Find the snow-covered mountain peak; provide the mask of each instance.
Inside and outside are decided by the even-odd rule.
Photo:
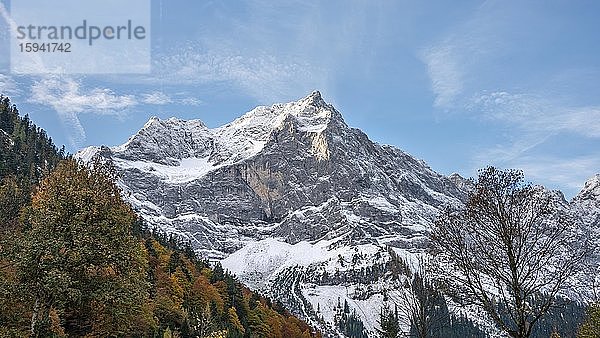
[[[95,154],[113,162],[121,175],[120,184],[128,201],[150,225],[190,240],[199,253],[212,259],[222,259],[236,252],[224,265],[250,285],[258,286],[271,296],[286,303],[292,311],[308,319],[312,308],[320,306],[330,312],[337,298],[322,294],[322,301],[313,299],[294,288],[291,283],[310,283],[319,292],[340,287],[342,279],[358,284],[361,269],[379,270],[385,263],[388,245],[408,255],[421,253],[426,248],[428,227],[442,206],[460,204],[465,194],[449,179],[433,171],[427,164],[392,146],[382,146],[372,141],[361,131],[347,126],[339,112],[324,100],[319,92],[315,92],[294,102],[257,107],[232,122],[217,128],[207,128],[201,121],[152,118],[123,146],[87,148],[75,156],[88,162]],[[361,299],[378,305],[387,283],[382,276],[369,282],[373,290],[363,285],[356,291]],[[372,317],[362,318],[371,332],[376,321]],[[364,304],[354,303],[358,313]],[[327,326],[335,327],[329,316]],[[230,263],[239,258],[240,264]]]
[[[159,125],[163,128],[172,130],[173,129],[184,129],[188,131],[193,131],[197,129],[205,130],[209,129],[201,120],[197,119],[187,120],[183,120],[175,117],[171,117],[163,120],[158,119],[151,125]]]
[[[586,223],[600,225],[600,174],[597,174],[586,181],[583,188],[572,200],[571,204],[576,207],[577,212],[586,220]],[[598,230],[600,233],[600,228]]]
[[[204,157],[209,155],[209,147],[211,143],[212,133],[201,120],[183,120],[175,118],[171,118],[163,120],[156,117],[151,117],[137,133],[130,137],[128,141],[122,145],[110,148],[112,152],[121,158],[131,160],[151,160],[156,163],[167,164],[177,163],[181,159],[191,157]]]
[[[229,123],[216,128],[209,128],[200,120],[183,120],[175,117],[164,119],[154,116],[149,119],[139,131],[129,138],[126,143],[104,150],[119,163],[132,162],[125,165],[136,167],[145,163],[157,165],[143,166],[154,169],[159,165],[181,167],[182,160],[191,159],[194,164],[197,159],[202,159],[203,166],[216,167],[233,164],[249,158],[259,153],[275,133],[285,130],[294,133],[314,135],[312,152],[320,154],[321,158],[327,158],[326,142],[319,135],[331,125],[333,130],[349,130],[338,111],[332,106],[326,103],[318,91],[314,91],[309,95],[296,101],[268,106],[260,106]],[[81,158],[88,160],[100,150],[96,146],[81,151]],[[202,173],[209,172],[202,169]]]
[[[152,124],[160,122],[160,118],[156,116],[152,116],[144,125],[142,128],[143,129],[144,129],[148,128],[152,126]]]
[[[597,174],[592,177],[586,181],[583,188],[575,198],[576,199],[600,199],[600,174]]]
[[[309,106],[320,107],[326,106],[327,104],[323,99],[321,93],[318,91],[313,91],[313,92],[304,98],[298,101],[298,103]]]
[[[279,130],[288,125],[295,127],[302,132],[323,132],[332,121],[341,126],[347,127],[340,113],[336,111],[334,107],[324,101],[319,91],[314,91],[309,95],[299,100],[281,104],[275,104],[271,106],[260,106],[248,112],[239,118],[228,124],[217,129],[224,134],[231,134],[223,130],[244,130],[248,136],[252,136],[263,141],[266,141],[270,132],[274,130]]]
[[[208,129],[204,123],[200,120],[196,119],[190,120],[183,120],[175,117],[171,117],[167,119],[161,119],[156,116],[152,116],[136,134],[129,139],[135,138],[138,134],[142,134],[147,130],[158,131],[168,129],[191,129],[195,128]]]
[[[470,179],[465,178],[460,175],[461,174],[455,173],[453,173],[448,176],[448,179],[454,183],[460,190],[465,192],[469,192],[474,190],[475,186],[474,182]]]
[[[447,177],[453,181],[460,181],[467,180],[458,173],[455,172],[451,174]]]
[[[320,91],[314,91],[307,96],[296,101],[290,102],[286,104],[277,104],[273,107],[284,107],[284,110],[297,117],[300,116],[309,117],[317,115],[327,115],[330,117],[342,118],[332,105],[328,104],[322,97]]]
[[[324,101],[320,93],[316,91],[294,102],[257,107],[232,122],[217,128],[207,128],[200,120],[161,119],[153,118],[125,144],[99,153],[99,148],[90,148],[79,153],[77,157],[88,160],[97,153],[112,160],[123,173],[123,181],[130,191],[140,191],[140,196],[132,203],[148,217],[175,217],[184,210],[229,217],[236,223],[281,222],[271,232],[291,243],[304,240],[313,241],[326,236],[346,236],[350,242],[364,242],[363,238],[350,239],[349,234],[367,233],[371,238],[387,236],[407,224],[416,234],[413,238],[422,238],[423,226],[431,222],[439,207],[446,204],[457,204],[464,195],[450,179],[436,173],[423,162],[394,147],[377,145],[359,130],[348,127],[337,110]],[[221,257],[243,242],[211,244]],[[316,223],[309,229],[304,229],[306,220]],[[198,239],[198,248],[206,251],[203,240]],[[155,224],[166,222],[148,218]],[[151,206],[143,200],[151,200]]]

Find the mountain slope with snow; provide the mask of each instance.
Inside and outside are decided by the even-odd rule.
[[[458,175],[446,177],[435,172],[425,163],[394,147],[375,144],[360,130],[349,127],[335,108],[323,100],[319,92],[294,102],[257,107],[234,121],[217,128],[209,128],[197,120],[185,121],[173,118],[166,120],[152,118],[123,145],[115,147],[89,147],[75,155],[85,162],[97,156],[113,162],[122,176],[120,183],[126,197],[142,217],[151,225],[190,240],[198,252],[214,260],[218,259],[248,285],[282,301],[288,308],[334,336],[341,335],[337,327],[339,302],[348,302],[370,332],[374,332],[384,293],[390,301],[397,300],[404,291],[401,276],[389,274],[390,268],[410,264],[424,252],[430,224],[444,205],[460,206],[473,184]],[[596,191],[593,187],[580,200],[585,201]],[[589,203],[599,202],[595,196]]]

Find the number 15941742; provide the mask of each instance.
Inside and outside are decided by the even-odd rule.
[[[28,53],[33,52],[35,53],[40,52],[54,53],[55,52],[63,53],[67,53],[71,52],[71,43],[33,43],[30,42],[26,43],[19,43],[19,51]]]

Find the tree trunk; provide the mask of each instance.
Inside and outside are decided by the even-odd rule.
[[[50,308],[44,305],[47,304],[40,300],[40,296],[37,296],[35,301],[34,306],[32,313],[31,321],[30,336],[33,337],[41,337],[45,333],[47,333],[44,325],[47,325],[50,309]]]
[[[36,333],[37,329],[36,328],[38,324],[39,319],[38,316],[40,306],[39,305],[39,299],[40,298],[36,297],[33,310],[32,312],[31,325],[31,337],[36,337]]]

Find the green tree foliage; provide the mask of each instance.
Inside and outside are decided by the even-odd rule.
[[[43,176],[55,167],[57,163],[65,157],[64,150],[58,150],[44,131],[33,125],[27,116],[20,117],[17,109],[8,98],[0,95],[0,332],[13,332],[7,336],[19,336],[14,329],[3,329],[2,325],[26,326],[29,308],[24,301],[26,296],[17,289],[18,284],[14,262],[14,252],[10,250],[20,234],[21,223],[19,217],[22,208],[30,204],[33,189]]]
[[[19,214],[22,207],[29,204],[32,189],[40,180],[43,176],[55,167],[57,163],[65,157],[64,150],[58,150],[44,131],[32,124],[28,117],[20,117],[17,108],[11,105],[10,99],[0,95],[0,227],[0,278],[6,272],[7,262],[2,263],[7,245],[6,241],[17,231]]]
[[[252,292],[238,282],[218,265],[213,272],[207,263],[190,254],[188,248],[167,236],[146,230],[138,225],[139,238],[131,234],[139,221],[128,205],[121,200],[118,189],[114,184],[110,168],[98,162],[91,168],[84,167],[71,160],[66,160],[42,182],[29,207],[25,210],[23,231],[9,256],[14,264],[12,289],[2,288],[0,295],[0,332],[17,332],[19,337],[32,330],[34,336],[103,336],[120,335],[193,337],[220,334],[231,337],[320,337],[307,324],[297,319],[279,306],[271,307],[271,301]],[[21,299],[15,299],[14,294],[28,296]]]
[[[142,314],[144,310],[142,305],[147,293],[147,285],[143,283],[145,260],[141,245],[130,233],[137,216],[121,198],[119,189],[114,182],[115,176],[114,170],[107,165],[97,162],[90,168],[78,164],[75,160],[65,160],[43,181],[33,198],[31,206],[26,213],[24,230],[16,248],[19,258],[16,262],[19,283],[22,287],[23,292],[30,292],[34,304],[32,309],[31,330],[33,336],[46,336],[51,328],[50,313],[56,310],[61,316],[62,326],[70,332],[80,335],[85,335],[92,331],[107,334],[111,332],[129,332],[132,319]]]
[[[577,338],[600,338],[600,303],[597,303],[590,305],[587,311],[586,318],[582,325],[580,327],[577,334]]]
[[[17,111],[6,98],[1,98],[0,106],[0,231],[0,241],[0,336],[18,337],[22,336],[53,337],[80,336],[98,337],[117,336],[161,337],[320,337],[310,326],[291,315],[278,304],[256,294],[243,286],[217,264],[214,270],[196,256],[189,242],[183,243],[173,236],[149,230],[121,198],[121,192],[115,184],[116,174],[110,165],[96,161],[91,167],[82,166],[70,158],[59,163],[65,153],[56,149],[44,133],[24,118],[20,118]]]
[[[30,187],[38,183],[41,178],[55,167],[59,161],[65,158],[64,147],[59,150],[54,146],[51,139],[46,135],[45,131],[37,127],[29,120],[28,116],[20,117],[17,107],[12,105],[9,98],[0,95],[0,178],[12,176],[26,187]]]

